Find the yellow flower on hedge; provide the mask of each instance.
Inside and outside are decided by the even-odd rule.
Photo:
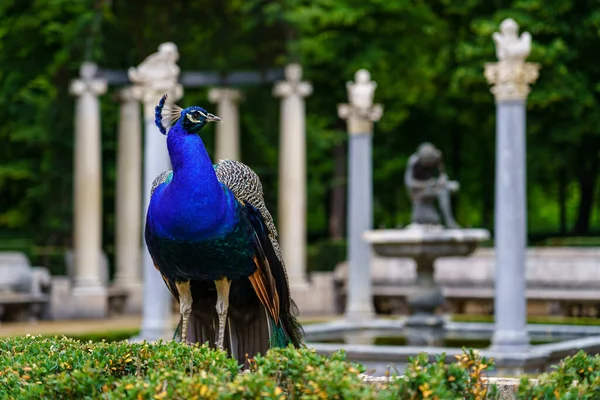
[[[208,386],[203,384],[203,385],[200,386],[200,388],[199,392],[200,396],[205,396],[207,393],[209,389],[208,390]]]
[[[432,388],[431,390],[428,383],[423,383],[425,384],[419,385],[419,390],[422,392],[423,398],[428,398],[433,392]]]

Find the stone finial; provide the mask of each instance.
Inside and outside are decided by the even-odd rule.
[[[107,81],[104,79],[96,77],[98,70],[97,64],[90,62],[83,62],[80,68],[80,78],[72,81],[70,87],[70,93],[75,96],[80,96],[83,94],[88,92],[95,96],[99,96],[107,91]]]
[[[496,53],[499,61],[520,61],[524,62],[529,55],[531,50],[531,35],[527,32],[523,32],[519,38],[518,33],[519,26],[513,19],[508,18],[503,21],[500,26],[500,33],[494,32],[492,36],[496,46]]]
[[[493,85],[491,91],[494,95],[497,101],[525,100],[530,92],[529,85],[537,80],[540,68],[539,64],[524,62],[531,52],[531,35],[527,32],[522,33],[520,37],[518,35],[519,26],[514,20],[509,18],[503,21],[500,26],[500,33],[496,32],[492,35],[494,41],[496,45],[496,53],[499,61],[496,63],[486,63],[485,68],[484,75],[488,82]]]
[[[304,97],[309,96],[313,90],[312,85],[308,82],[301,81],[302,77],[302,68],[300,64],[294,63],[286,65],[284,72],[286,80],[277,82],[274,87],[273,91],[273,95],[277,97],[286,97],[295,94]]]
[[[348,94],[350,104],[360,109],[368,109],[372,106],[373,102],[374,93],[377,86],[377,83],[371,80],[370,73],[364,69],[360,69],[355,74],[355,83],[350,81],[346,83]]]
[[[360,69],[355,74],[355,82],[347,82],[346,87],[347,87],[349,104],[338,104],[338,114],[340,118],[348,120],[349,128],[349,133],[370,133],[372,129],[372,123],[377,121],[383,116],[383,105],[379,104],[373,104],[374,93],[378,83],[371,80],[370,73],[364,69]]]
[[[183,88],[178,82],[180,70],[176,63],[179,57],[177,46],[171,42],[167,42],[159,45],[158,52],[154,53],[149,56],[137,67],[133,67],[129,68],[128,73],[129,78],[134,84],[134,96],[144,102],[154,102],[164,94],[168,94],[174,102],[183,96]]]
[[[228,100],[236,103],[242,100],[242,95],[240,90],[231,88],[211,88],[208,93],[208,98],[211,103],[217,103],[223,100]]]

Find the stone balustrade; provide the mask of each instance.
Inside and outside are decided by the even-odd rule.
[[[539,247],[528,249],[526,259],[526,297],[530,302],[538,301],[546,304],[547,313],[554,312],[568,313],[575,312],[569,306],[575,306],[580,309],[587,304],[600,303],[600,269],[597,264],[600,259],[600,248],[596,247],[583,248],[565,247]],[[441,286],[444,295],[456,306],[465,301],[486,302],[493,302],[495,277],[495,250],[488,248],[477,249],[470,257],[452,257],[442,258],[437,261],[434,277],[436,283]],[[407,258],[388,258],[374,257],[371,266],[371,274],[374,296],[385,298],[404,298],[410,291],[417,278],[415,262]],[[336,267],[334,280],[338,289],[338,296],[345,294],[344,282],[346,281],[347,267],[345,261]],[[559,307],[553,307],[553,303],[558,303]]]

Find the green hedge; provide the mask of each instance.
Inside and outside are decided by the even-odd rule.
[[[318,355],[312,350],[287,348],[270,350],[264,358],[259,356],[252,360],[250,373],[239,373],[238,364],[223,352],[210,349],[205,346],[187,346],[172,342],[143,343],[107,342],[94,343],[65,338],[27,337],[0,339],[0,398],[23,399],[249,399],[257,398],[282,399],[358,398],[363,399],[463,398],[470,399],[482,399],[486,391],[481,375],[491,365],[474,351],[467,352],[454,364],[446,365],[440,360],[431,364],[424,353],[412,361],[406,372],[409,379],[399,379],[377,385],[365,383],[360,374],[365,370],[362,366],[346,361],[344,352],[340,351],[328,357]]]
[[[365,368],[346,360],[344,352],[340,351],[328,357],[317,355],[313,350],[288,348],[271,350],[263,357],[252,359],[249,373],[241,373],[236,361],[228,357],[226,353],[203,346],[186,346],[173,342],[141,343],[113,342],[84,342],[63,337],[48,338],[28,336],[0,340],[0,398],[5,399],[252,399],[256,398],[277,399],[491,399],[498,398],[497,388],[485,384],[484,373],[494,365],[473,350],[466,350],[451,364],[444,363],[445,355],[440,355],[435,362],[429,362],[425,353],[411,359],[403,377],[373,384],[365,383],[361,374]],[[525,379],[520,383],[518,399],[600,399],[600,356],[591,357],[581,352],[562,361],[555,371],[541,376],[539,385]]]
[[[576,355],[564,359],[556,366],[554,366],[554,371],[542,375],[538,377],[539,381],[535,383],[522,378],[519,388],[517,397],[520,399],[533,399],[544,400],[548,399],[577,400],[595,400],[600,399],[600,355],[591,356],[580,350]]]

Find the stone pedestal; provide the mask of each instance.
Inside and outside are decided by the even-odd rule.
[[[240,160],[240,143],[238,103],[242,98],[241,93],[238,89],[224,88],[214,88],[209,90],[208,97],[210,102],[217,103],[217,113],[223,122],[215,125],[216,132],[215,151],[213,159],[214,164],[221,160]]]
[[[279,193],[278,202],[280,242],[290,284],[292,288],[292,293],[308,290],[306,278],[306,248],[307,244],[306,219],[306,146],[305,107],[304,98],[312,93],[312,86],[307,82],[302,81],[302,67],[297,64],[290,64],[285,69],[286,80],[276,83],[273,92],[275,96],[281,98],[280,127],[279,180]]]
[[[144,220],[148,208],[152,183],[159,174],[171,168],[166,142],[166,137],[162,135],[154,122],[155,117],[154,110],[160,99],[164,94],[168,94],[171,101],[176,101],[182,97],[184,88],[177,82],[180,70],[176,63],[178,56],[177,47],[171,42],[160,44],[158,52],[151,55],[136,68],[130,68],[129,77],[134,84],[133,93],[136,98],[142,101],[144,108],[145,139],[144,148],[143,212]],[[154,340],[164,338],[172,338],[173,334],[171,323],[171,296],[160,274],[155,268],[144,241],[142,261],[144,289],[143,302],[143,319],[141,333],[136,339]]]
[[[77,97],[75,115],[75,135],[74,208],[74,255],[75,268],[73,293],[76,317],[84,317],[103,318],[107,312],[106,290],[100,279],[99,255],[102,247],[101,165],[100,108],[98,96],[106,92],[107,84],[105,80],[97,78],[97,65],[87,62],[82,64],[80,71],[81,78],[74,80],[70,88],[72,94]]]
[[[485,64],[485,76],[489,83],[493,85],[491,90],[495,97],[497,109],[496,142],[495,242],[496,254],[495,330],[492,342],[492,349],[501,352],[520,352],[529,349],[529,339],[526,329],[526,296],[525,256],[527,241],[526,191],[526,179],[525,106],[530,84],[538,78],[539,65],[524,62],[530,51],[531,37],[527,32],[517,37],[518,26],[514,20],[508,19],[501,23],[501,33],[493,34],[499,62]]]
[[[142,193],[141,126],[140,104],[134,96],[132,88],[125,88],[120,91],[121,105],[118,136],[117,163],[117,179],[115,235],[116,242],[115,255],[116,273],[113,285],[118,289],[124,289],[127,293],[125,312],[137,314],[142,312],[142,301],[141,240]]]
[[[434,277],[434,267],[435,257],[425,255],[415,258],[417,269],[417,279],[415,291],[407,297],[407,301],[413,312],[406,321],[406,325],[421,326],[443,326],[444,322],[442,317],[436,314],[436,310],[443,305],[444,299],[440,288],[435,284]]]
[[[350,320],[360,320],[371,319],[374,315],[374,310],[369,268],[371,261],[371,250],[368,243],[363,240],[362,235],[372,227],[372,144],[373,122],[379,120],[383,113],[383,107],[377,104],[373,106],[373,97],[376,86],[375,82],[371,81],[369,72],[365,70],[359,70],[355,75],[355,82],[347,82],[349,104],[338,104],[338,115],[348,122],[349,141],[348,216],[348,260],[349,268],[348,275],[346,317]]]

